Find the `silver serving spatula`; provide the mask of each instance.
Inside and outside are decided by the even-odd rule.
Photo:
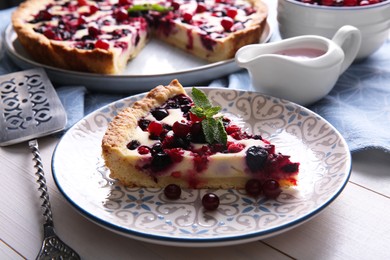
[[[50,201],[42,164],[38,147],[37,138],[51,134],[64,129],[67,120],[65,111],[59,99],[57,94],[43,69],[33,69],[0,76],[0,146],[4,146],[27,141],[32,152],[36,170],[37,180],[41,194],[43,213],[45,218],[44,227],[44,240],[37,259],[80,259],[77,253],[57,237],[54,230]]]

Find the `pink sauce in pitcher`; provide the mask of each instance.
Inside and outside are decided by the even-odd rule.
[[[292,49],[288,49],[276,52],[275,54],[283,55],[303,59],[309,59],[319,57],[326,53],[326,51],[318,49],[310,48],[296,48]]]

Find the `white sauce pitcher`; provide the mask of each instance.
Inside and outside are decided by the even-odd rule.
[[[349,67],[354,60],[360,47],[361,41],[361,35],[359,30],[352,26],[346,25],[339,29],[331,40],[321,36],[309,35],[303,36],[299,36],[271,43],[247,45],[239,49],[235,57],[235,61],[239,66],[247,69],[251,78],[252,84],[254,89],[262,93],[289,100],[302,105],[308,105],[320,99],[329,93],[342,73]]]

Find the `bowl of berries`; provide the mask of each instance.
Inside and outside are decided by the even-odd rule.
[[[281,38],[288,38],[301,35],[318,35],[331,38],[339,28],[345,25],[351,25],[357,28],[361,31],[362,41],[359,51],[356,57],[357,60],[364,59],[380,48],[389,36],[390,26],[390,0],[279,0],[277,9],[278,11],[277,17]]]

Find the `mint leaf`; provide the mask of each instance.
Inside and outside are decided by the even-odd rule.
[[[212,107],[212,105],[205,94],[205,93],[200,90],[193,87],[192,90],[193,102],[194,100],[195,106],[198,106],[204,109],[207,108]]]
[[[207,108],[205,109],[204,113],[206,117],[212,117],[218,113],[221,109],[218,105],[217,107],[213,107]]]
[[[205,138],[207,143],[212,144],[214,143],[214,131],[215,125],[214,127],[215,122],[216,121],[211,118],[207,118],[203,120],[202,121],[202,127]]]
[[[214,117],[221,111],[221,107],[217,106],[212,106],[211,102],[208,99],[204,92],[196,88],[192,88],[192,93],[193,99],[195,106],[192,107],[190,111],[199,118],[204,118],[201,122],[203,132],[205,136],[206,142],[210,144],[218,143],[226,145],[227,141],[227,134],[223,125],[222,118],[218,117]]]
[[[167,12],[173,10],[173,8],[171,7],[166,7],[159,4],[137,4],[132,6],[127,10],[129,13],[134,12],[151,11],[155,11],[163,13],[163,12]]]
[[[217,143],[226,144],[227,142],[227,134],[221,118],[218,118],[218,120],[216,120],[216,125],[214,129],[214,139]]]

